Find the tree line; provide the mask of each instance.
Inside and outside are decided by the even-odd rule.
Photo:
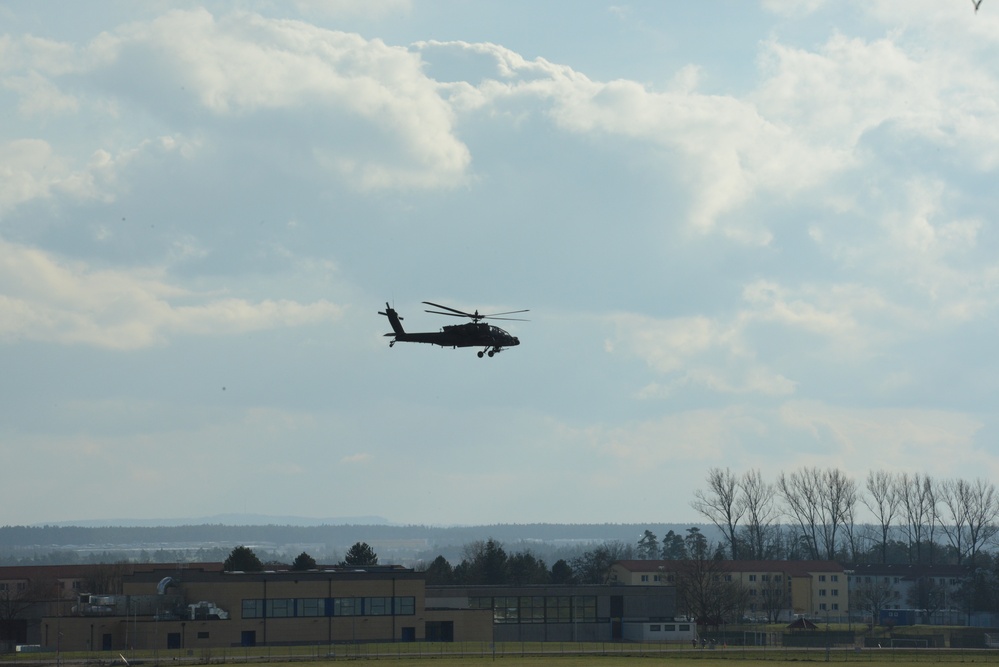
[[[707,475],[706,488],[695,492],[691,507],[720,531],[724,557],[734,560],[784,560],[819,559],[858,563],[958,564],[974,568],[983,560],[983,550],[999,534],[999,495],[994,484],[986,480],[940,479],[925,474],[879,470],[870,472],[860,483],[836,468],[806,467],[790,473],[781,472],[770,482],[756,469],[737,474],[726,468],[712,468]],[[648,535],[638,545],[641,558],[676,558],[681,539],[668,534],[654,550]],[[858,512],[867,508],[871,521],[858,521]]]

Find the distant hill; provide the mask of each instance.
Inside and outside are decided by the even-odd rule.
[[[389,525],[389,520],[378,516],[367,516],[320,518],[293,516],[277,516],[254,514],[220,514],[206,517],[163,519],[107,519],[33,523],[31,527],[55,526],[60,527],[170,527],[200,525],[257,526],[279,525],[302,526],[343,525]]]
[[[152,522],[102,521],[55,525],[0,527],[0,564],[133,561],[221,561],[236,545],[247,545],[263,558],[286,563],[304,551],[321,563],[336,563],[355,542],[366,542],[374,548],[382,562],[413,564],[432,560],[442,554],[452,562],[460,562],[465,546],[492,538],[502,543],[508,552],[529,551],[550,561],[571,557],[595,545],[616,542],[634,548],[646,529],[652,531],[661,539],[670,529],[684,535],[689,526],[677,524],[503,524],[462,526],[393,525],[379,517],[365,517],[329,519],[243,515],[219,515],[197,519],[177,519]],[[714,528],[700,528],[714,541]]]

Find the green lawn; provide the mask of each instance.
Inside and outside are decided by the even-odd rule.
[[[840,647],[829,649],[741,648],[692,649],[686,645],[614,643],[601,644],[519,643],[511,642],[499,644],[454,642],[450,643],[413,643],[336,645],[332,656],[327,655],[327,646],[237,648],[126,653],[125,657],[134,665],[265,664],[278,666],[331,665],[337,664],[370,665],[380,664],[386,667],[444,667],[500,663],[505,667],[539,667],[543,665],[559,667],[640,667],[644,665],[694,665],[698,667],[731,667],[739,663],[800,667],[801,663],[848,663],[852,667],[902,667],[931,664],[938,665],[999,664],[999,650],[905,649],[857,649]],[[118,652],[65,653],[58,657],[60,664],[95,665],[123,665]],[[0,655],[0,664],[56,665],[54,653]]]

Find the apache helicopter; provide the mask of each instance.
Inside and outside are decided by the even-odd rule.
[[[390,348],[397,342],[408,342],[427,343],[444,347],[484,347],[476,354],[480,359],[486,354],[490,357],[506,348],[520,345],[519,339],[500,328],[479,321],[485,319],[527,321],[520,318],[498,317],[504,315],[528,312],[528,310],[521,310],[482,315],[477,310],[472,314],[439,304],[424,301],[423,303],[449,312],[437,310],[425,310],[425,312],[456,317],[464,317],[473,320],[468,323],[443,326],[440,332],[406,333],[401,324],[402,317],[386,303],[385,311],[377,313],[387,317],[394,331],[384,335],[394,337],[389,343]]]

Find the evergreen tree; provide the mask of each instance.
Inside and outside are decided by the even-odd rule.
[[[477,542],[468,546],[468,556],[465,560],[468,566],[466,583],[473,584],[499,585],[507,583],[508,571],[508,558],[506,553],[499,542],[490,537],[486,542]]]
[[[507,562],[508,584],[515,585],[548,584],[549,579],[549,573],[545,562],[536,558],[528,551],[512,554]]]
[[[684,538],[677,534],[671,529],[662,540],[663,545],[662,550],[662,559],[667,560],[683,560],[687,558],[686,548]]]
[[[344,559],[339,565],[342,567],[361,567],[374,566],[378,564],[378,559],[377,555],[367,543],[362,542],[358,542],[350,547]]]
[[[645,560],[654,560],[659,556],[658,538],[651,530],[645,530],[637,545],[637,553],[640,559]]]
[[[263,570],[263,564],[251,548],[241,545],[234,548],[224,562],[223,566],[223,570],[229,572],[235,571],[252,572],[257,572]]]
[[[292,564],[291,569],[294,571],[304,571],[317,569],[317,564],[314,558],[305,552],[304,551],[296,557]]]
[[[559,559],[552,566],[549,576],[550,582],[555,585],[569,585],[575,583],[575,577],[571,566],[563,559]]]
[[[450,564],[443,555],[440,555],[424,570],[426,585],[446,585],[455,583],[455,577],[454,570]]]

